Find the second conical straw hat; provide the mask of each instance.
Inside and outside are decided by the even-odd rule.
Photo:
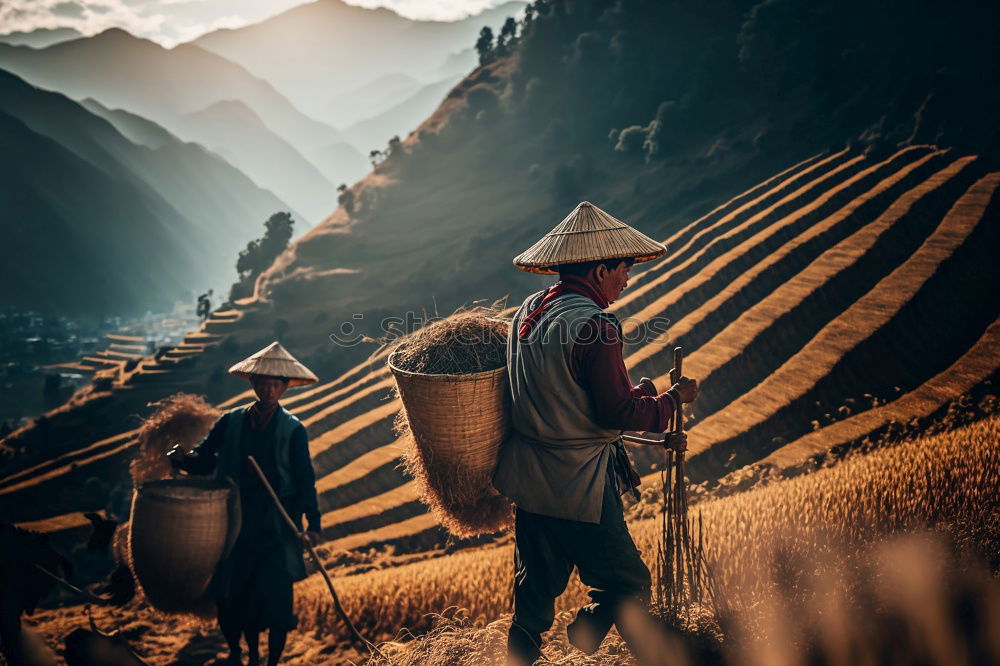
[[[564,220],[531,247],[514,259],[514,263],[519,269],[534,273],[553,274],[559,272],[553,268],[563,264],[580,263],[604,259],[631,258],[638,262],[654,259],[664,254],[666,250],[664,246],[619,220],[591,203],[584,201],[579,204]]]
[[[229,373],[239,377],[248,378],[252,375],[263,375],[289,378],[289,386],[297,386],[311,384],[318,381],[318,377],[288,352],[279,342],[275,341],[263,349],[230,367]]]

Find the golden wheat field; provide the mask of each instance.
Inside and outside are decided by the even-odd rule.
[[[761,578],[781,584],[780,590],[761,598],[755,606],[735,614],[721,640],[712,625],[711,613],[696,607],[681,617],[682,632],[653,626],[644,636],[633,631],[631,637],[646,650],[645,663],[669,666],[778,666],[884,664],[933,664],[943,666],[996,663],[1000,658],[1000,582],[980,564],[961,555],[943,539],[927,534],[892,537],[859,550],[812,552],[808,563],[823,563],[812,570],[792,571],[778,567],[756,572]],[[413,641],[383,643],[378,666],[473,666],[503,664],[509,614],[485,625],[477,624],[458,610],[435,618],[433,630]],[[634,666],[638,663],[618,633],[613,631],[594,655],[588,657],[568,644],[565,627],[575,614],[566,610],[557,615],[554,628],[546,637],[543,663],[567,666]]]
[[[780,547],[786,559],[806,558],[925,528],[943,529],[965,539],[996,532],[1000,499],[995,491],[1000,481],[1000,416],[993,416],[958,430],[921,438],[848,459],[835,466],[722,499],[706,501],[691,508],[704,520],[705,548],[723,595],[731,605],[750,606],[770,592],[769,583],[759,576]],[[370,637],[385,640],[394,637],[402,626],[417,632],[433,624],[431,615],[453,606],[462,608],[473,621],[484,624],[509,611],[513,547],[502,545],[461,552],[417,563],[340,579],[337,586],[355,620]],[[296,590],[301,625],[331,635],[341,635],[320,577],[312,575]],[[648,560],[659,532],[656,518],[640,518],[632,524],[633,536]],[[559,609],[569,609],[586,602],[584,589],[576,579],[558,602]],[[653,505],[635,509],[638,515],[657,512]]]

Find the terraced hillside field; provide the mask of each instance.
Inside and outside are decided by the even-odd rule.
[[[833,641],[832,646],[863,651],[869,623],[879,619],[873,605],[856,605],[850,582],[858,577],[884,585],[892,582],[865,568],[865,560],[897,536],[930,529],[977,548],[986,545],[976,540],[994,530],[999,498],[992,490],[1000,480],[1000,415],[994,414],[973,424],[854,457],[832,467],[696,506],[704,526],[704,544],[724,606],[740,615],[742,626],[755,630],[763,617],[766,637],[775,637],[765,621],[776,591],[783,589],[795,604],[782,628],[812,621],[857,627],[849,639]],[[486,546],[337,579],[341,599],[362,631],[374,640],[404,640],[381,646],[395,664],[503,664],[510,614],[511,544]],[[999,590],[994,579],[974,583],[982,602],[971,603],[941,565],[939,550],[916,552],[921,567],[915,571],[906,566],[913,559],[896,559],[891,573],[911,572],[896,579],[908,593],[895,600],[920,614],[920,623],[888,625],[897,636],[901,627],[927,626],[926,618],[937,618],[935,629],[944,626],[958,631],[933,634],[973,642],[966,634],[995,604]],[[226,651],[224,642],[211,621],[200,622],[134,605],[124,610],[94,608],[98,626],[121,626],[150,664],[211,663]],[[347,644],[344,628],[332,612],[328,592],[318,573],[297,584],[296,603],[300,624],[286,656],[288,664],[359,663],[361,655]],[[613,634],[590,660],[567,644],[565,629],[575,607],[587,600],[585,587],[575,575],[557,603],[556,627],[545,636],[545,654],[552,664],[634,664],[617,634]],[[78,607],[39,611],[32,622],[55,645],[83,621]],[[659,519],[636,516],[631,521],[631,532],[650,565],[660,533]],[[405,641],[433,627],[440,613],[453,617],[458,609],[471,623],[464,629],[445,622],[445,631],[414,641]],[[768,652],[759,660],[732,660],[738,664],[805,664],[803,657],[779,660]],[[954,659],[951,649],[939,660],[903,659],[892,663],[974,663]],[[966,611],[948,622],[953,603],[961,603]],[[902,642],[917,652],[929,645],[918,640]],[[877,653],[884,643],[874,640],[867,646]],[[775,566],[775,554],[781,552],[782,567]],[[713,663],[677,659],[671,663]],[[836,593],[836,605],[829,603],[832,590]],[[859,663],[848,659],[829,663]],[[800,584],[787,586],[788,577]],[[864,663],[881,663],[874,657]]]
[[[692,452],[689,469],[693,480],[718,478],[745,464],[763,461],[782,467],[794,466],[823,451],[880,432],[891,423],[932,418],[960,394],[987,391],[1000,365],[1000,300],[996,296],[1000,172],[991,172],[977,157],[931,146],[911,146],[890,154],[866,155],[847,150],[817,155],[783,171],[682,227],[664,240],[669,250],[663,259],[638,266],[623,297],[611,307],[623,321],[629,342],[625,359],[634,377],[651,376],[664,389],[672,347],[679,343],[686,351],[685,373],[700,379],[703,390],[688,419]],[[305,423],[309,432],[328,547],[352,549],[393,543],[399,551],[439,546],[443,534],[418,500],[414,484],[396,467],[402,446],[391,425],[398,408],[382,354],[332,380],[290,395],[283,403]],[[79,511],[103,508],[99,491],[82,503],[76,490],[92,479],[122,479],[135,439],[132,430],[75,446],[57,459],[17,471],[0,481],[0,514],[66,536],[80,525]],[[210,322],[214,342],[239,329],[238,314]],[[217,405],[223,408],[250,402],[251,394],[245,391]],[[654,459],[651,451],[635,450],[638,462],[648,470]],[[136,375],[124,379],[124,388],[143,379],[142,362]],[[185,358],[202,353],[195,346],[183,350]]]

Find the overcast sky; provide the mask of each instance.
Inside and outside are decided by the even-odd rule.
[[[192,39],[208,31],[222,27],[235,27],[259,21],[299,4],[304,4],[302,0],[0,0],[0,33],[67,26],[89,35],[111,27],[121,27],[137,35],[153,39],[167,46]],[[499,4],[502,0],[345,0],[352,4],[368,7],[384,6],[410,18],[454,20]]]

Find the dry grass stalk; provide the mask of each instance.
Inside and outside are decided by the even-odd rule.
[[[717,595],[712,594],[715,588],[703,548],[701,513],[696,526],[688,516],[687,480],[685,474],[685,452],[665,447],[661,479],[662,502],[661,506],[660,537],[656,545],[656,555],[653,573],[653,596],[654,611],[665,620],[677,623],[684,613],[684,620],[690,625],[692,610],[707,598],[717,601]],[[681,346],[673,349],[674,366],[670,373],[671,384],[679,382],[683,374],[683,355]],[[680,410],[673,415],[668,441],[673,437],[684,437],[684,413]]]
[[[697,607],[711,603],[716,615],[728,615],[727,611],[719,607],[721,601],[716,593],[717,588],[704,550],[703,523],[701,511],[696,519],[688,515],[687,482],[684,476],[682,458],[666,448],[661,477],[662,501],[660,519],[660,537],[657,542],[652,574],[653,581],[652,602],[655,614],[673,623],[685,621]]]
[[[434,454],[428,447],[419,445],[409,430],[405,410],[400,410],[393,425],[407,444],[400,461],[404,471],[414,479],[421,501],[428,505],[436,520],[451,533],[462,538],[505,530],[513,525],[513,512],[510,500],[496,492],[491,485],[492,470],[475,469]]]
[[[208,403],[200,396],[183,393],[177,393],[151,404],[158,407],[143,423],[138,432],[139,448],[130,465],[130,473],[134,486],[150,481],[173,477],[173,470],[165,453],[175,444],[182,444],[187,450],[198,444],[207,434],[216,420],[221,416],[221,412]]]

